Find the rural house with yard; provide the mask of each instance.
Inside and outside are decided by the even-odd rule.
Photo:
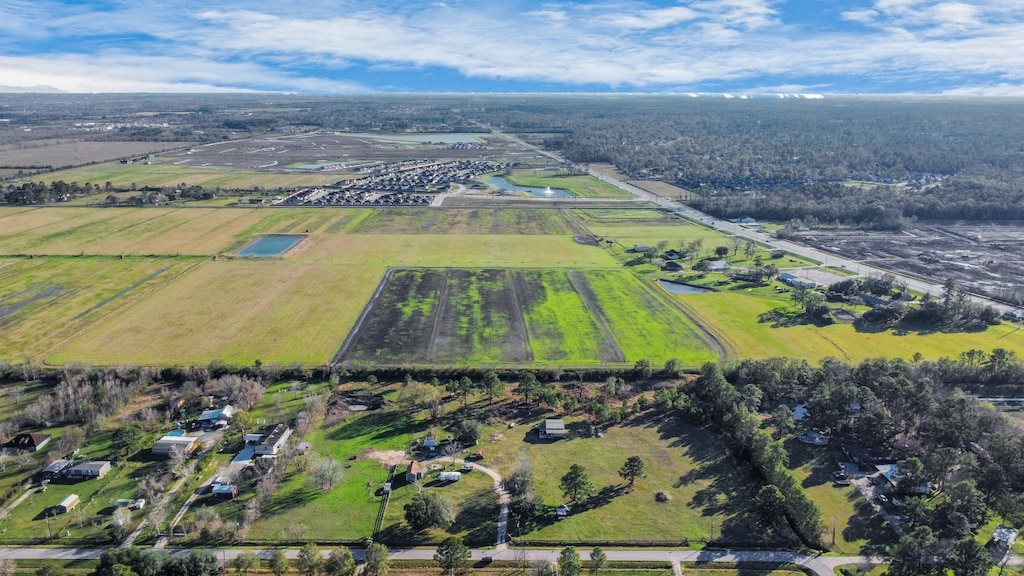
[[[51,437],[47,434],[35,433],[22,433],[15,436],[2,446],[8,448],[26,451],[37,451],[49,443]]]
[[[168,435],[161,438],[155,442],[152,448],[152,454],[166,456],[171,454],[172,450],[176,447],[181,447],[188,452],[192,452],[195,449],[198,439],[194,437],[180,436],[172,436]]]
[[[103,478],[111,469],[111,461],[86,461],[78,464],[67,470],[67,477],[74,479],[84,479]]]
[[[408,465],[406,472],[406,481],[411,484],[412,484],[423,479],[424,475],[423,467],[415,460]]]
[[[245,439],[254,438],[254,442],[258,442],[254,449],[254,454],[262,456],[272,456],[278,454],[292,434],[292,429],[283,423],[264,428],[259,435],[247,435]]]

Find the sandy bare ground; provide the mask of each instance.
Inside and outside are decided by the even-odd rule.
[[[387,451],[381,451],[371,450],[365,454],[365,457],[375,460],[388,467],[401,465],[408,461],[409,459],[404,452],[395,450]]]

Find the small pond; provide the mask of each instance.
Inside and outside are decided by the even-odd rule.
[[[675,282],[664,280],[658,280],[659,284],[669,292],[675,294],[696,294],[712,292],[712,290],[696,286]]]
[[[262,237],[248,245],[236,254],[241,257],[269,257],[278,256],[286,252],[297,244],[303,239],[303,235],[294,235],[276,234],[274,235],[267,235]]]
[[[545,198],[569,198],[573,196],[567,190],[559,188],[543,188],[513,185],[501,176],[492,176],[485,183],[502,190],[508,190],[521,192],[525,192],[534,197]]]

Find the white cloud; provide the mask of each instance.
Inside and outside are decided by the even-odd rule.
[[[810,77],[825,76],[899,85],[922,79],[968,78],[982,73],[1004,88],[1024,78],[1024,0],[876,0],[872,6],[841,12],[836,20],[866,24],[855,33],[789,23],[783,0],[696,0],[658,7],[645,0],[604,0],[542,3],[532,0],[485,3],[461,0],[427,3],[298,0],[277,4],[239,0],[180,0],[171,4],[154,0],[111,0],[116,7],[99,12],[75,1],[67,5],[56,0],[2,0],[0,8],[0,62],[0,83],[15,86],[48,85],[72,91],[259,89],[291,91],[349,92],[366,90],[356,79],[366,70],[397,76],[383,83],[401,85],[401,76],[434,66],[456,71],[467,77],[576,85],[596,83],[617,88],[700,90],[701,84],[729,82],[793,87],[779,92],[803,92]],[[23,42],[52,39],[51,53],[16,57]],[[108,49],[122,34],[142,34],[142,40],[125,35],[123,51]]]
[[[74,55],[19,57],[0,56],[0,67],[4,85],[12,87],[48,86],[65,92],[210,92],[258,90],[277,91],[298,90],[316,92],[366,92],[365,88],[353,84],[306,78],[279,78],[277,82],[270,81],[277,75],[259,66],[248,64],[231,64],[166,57],[150,57],[114,52],[99,55],[79,56]]]

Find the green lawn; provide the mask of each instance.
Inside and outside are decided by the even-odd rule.
[[[590,176],[554,176],[538,170],[515,170],[506,178],[510,183],[521,186],[544,188],[546,187],[567,189],[574,197],[597,198],[635,198],[635,196],[601,180]]]
[[[910,358],[917,351],[927,359],[935,360],[941,357],[956,357],[968,347],[987,351],[1002,347],[1024,355],[1024,333],[1005,323],[989,328],[983,332],[955,333],[912,331],[901,333],[890,330],[881,332],[859,331],[850,323],[837,322],[831,325],[819,326],[794,320],[796,308],[788,293],[776,292],[772,287],[738,288],[730,282],[721,292],[674,296],[701,324],[713,332],[732,358],[764,358],[782,356],[808,359],[813,362],[829,356],[852,362],[879,356]],[[770,314],[774,311],[784,313],[772,319],[766,316],[764,321],[759,320],[763,314]],[[709,275],[709,284],[722,279],[721,275]]]
[[[106,530],[110,522],[115,500],[136,498],[138,482],[146,476],[161,471],[165,463],[150,458],[146,450],[134,458],[117,463],[104,478],[78,481],[61,480],[49,483],[45,492],[37,491],[22,502],[0,524],[5,532],[3,536],[5,543],[45,543],[51,533],[56,541],[98,544],[106,541]],[[114,456],[110,441],[112,431],[102,431],[88,436],[88,441],[77,457],[77,461],[98,460],[110,460]],[[46,511],[71,494],[79,495],[81,503],[69,513],[50,516],[48,529]],[[58,457],[49,447],[34,455],[34,470],[38,470]],[[133,521],[139,521],[147,511],[133,511]],[[57,438],[64,429],[58,428],[46,430]],[[2,479],[6,486],[17,474]]]
[[[515,428],[493,427],[480,448],[487,454],[484,463],[507,475],[519,458],[527,458],[532,465],[538,492],[553,512],[535,524],[510,528],[513,535],[534,542],[651,540],[660,541],[703,540],[712,535],[733,542],[752,543],[761,537],[752,527],[749,504],[752,493],[746,479],[711,432],[691,427],[669,419],[657,421],[643,417],[631,424],[608,428],[601,437],[590,437],[583,423],[571,418],[566,423],[571,432],[569,439],[542,442],[530,428],[544,416],[536,412],[534,417],[522,421]],[[559,479],[574,462],[585,468],[598,493],[589,505],[579,504],[567,520],[554,520],[553,508],[564,501],[559,486]],[[645,462],[647,477],[638,480],[631,490],[617,474],[619,467],[631,455],[638,455]],[[667,502],[657,502],[654,495],[661,490],[672,498]]]
[[[845,555],[876,554],[881,553],[881,548],[893,541],[894,534],[854,486],[838,487],[832,484],[832,472],[838,469],[832,457],[832,448],[826,447],[810,446],[791,439],[785,443],[790,455],[790,466],[796,478],[821,511],[826,532],[822,539],[827,544],[832,544],[832,529],[835,528],[835,541],[831,551]]]

